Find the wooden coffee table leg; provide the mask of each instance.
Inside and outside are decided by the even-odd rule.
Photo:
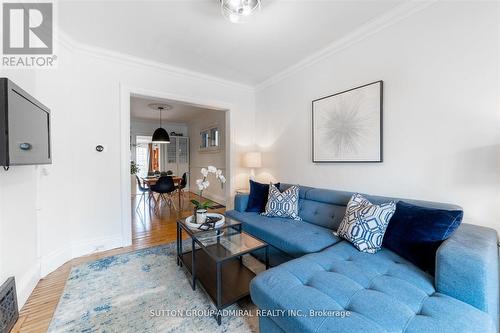
[[[180,262],[179,257],[179,253],[180,253],[179,249],[180,243],[179,226],[179,225],[177,222],[176,228],[176,232],[177,232],[176,236],[176,240],[177,244],[176,243],[177,257],[177,264],[179,267],[179,262]]]
[[[179,239],[178,248],[179,254],[181,257],[183,253],[182,240],[182,227],[178,225],[178,235]],[[183,265],[182,259],[181,261],[179,258],[178,256],[179,266],[182,267]]]
[[[221,265],[222,265],[219,261],[217,264],[217,274],[216,278],[217,282],[217,309],[220,310],[221,302],[222,304],[222,299],[221,272],[222,268]],[[219,312],[217,315],[217,322],[220,327],[221,324],[221,315]]]
[[[192,243],[192,289],[195,290],[196,288],[196,272],[195,255],[195,242],[193,238]]]

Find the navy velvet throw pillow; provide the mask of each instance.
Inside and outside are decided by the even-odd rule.
[[[260,183],[250,180],[250,192],[246,212],[255,212],[260,213],[264,212],[267,203],[269,191],[269,184],[264,184]],[[275,186],[279,189],[280,183],[275,184]]]
[[[396,210],[389,224],[383,239],[383,246],[398,254],[413,263],[421,269],[434,275],[435,265],[435,255],[438,248],[459,226],[463,217],[463,212],[460,210],[445,210],[429,208],[418,206],[401,201],[399,201],[396,206]]]

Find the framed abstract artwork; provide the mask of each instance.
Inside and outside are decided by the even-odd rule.
[[[314,163],[372,163],[383,162],[383,144],[382,140],[383,128],[383,81],[377,81],[312,101],[312,159]]]

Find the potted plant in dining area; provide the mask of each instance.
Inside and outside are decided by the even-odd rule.
[[[218,182],[220,182],[222,187],[226,180],[226,179],[221,170],[213,166],[209,166],[201,169],[202,178],[196,180],[196,183],[199,190],[199,196],[202,197],[203,191],[207,189],[210,185],[208,178],[209,174],[214,174]],[[214,202],[210,200],[206,200],[202,202],[193,199],[191,202],[194,206],[194,217],[195,223],[201,224],[205,223],[207,216],[207,210],[213,206]]]
[[[131,195],[133,196],[137,195],[137,183],[136,176],[140,169],[137,165],[135,161],[131,161],[130,164],[131,182]]]

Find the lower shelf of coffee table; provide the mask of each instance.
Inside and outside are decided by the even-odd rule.
[[[197,249],[195,253],[196,271],[196,276],[197,280],[203,287],[215,305],[220,308],[224,308],[249,295],[249,285],[255,274],[249,269],[237,258],[230,259],[222,263],[221,278],[221,304],[217,305],[217,274],[215,261],[211,258],[201,249]],[[182,254],[182,261],[190,273],[192,273],[192,268],[191,251]]]

